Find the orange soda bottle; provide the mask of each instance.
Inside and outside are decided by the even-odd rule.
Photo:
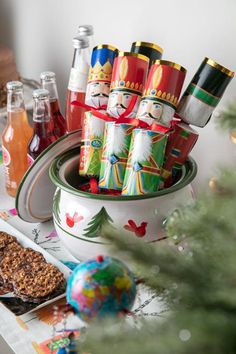
[[[29,125],[24,103],[23,92],[23,84],[18,81],[12,81],[7,83],[7,115],[8,113],[7,125],[2,136],[2,140],[3,162],[5,166],[5,180],[7,193],[14,198],[22,178],[28,167],[27,154],[27,148],[29,140],[32,135],[32,129]]]

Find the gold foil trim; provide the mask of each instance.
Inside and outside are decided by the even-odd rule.
[[[100,44],[102,45],[98,45],[92,49],[94,50],[92,51],[99,49],[105,48],[109,49],[113,51],[119,51],[119,49],[111,45],[105,44]]]
[[[209,58],[206,57],[204,60],[204,62],[215,68],[219,70],[225,74],[230,77],[234,77],[234,72],[219,64],[213,60]]]
[[[152,64],[156,64],[170,66],[176,69],[185,73],[188,71],[182,66],[176,63],[170,61],[164,60],[157,60]]]
[[[134,43],[133,41],[132,46],[139,47],[141,46],[146,47],[152,48],[157,50],[158,51],[162,54],[163,54],[163,50],[164,52],[163,48],[162,48],[158,45],[153,43],[138,41],[135,42]]]
[[[136,57],[143,60],[147,62],[149,62],[149,58],[146,56],[142,54],[129,52],[119,52],[118,56],[120,57],[131,56]]]

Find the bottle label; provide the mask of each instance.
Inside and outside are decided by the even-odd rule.
[[[27,160],[29,168],[32,164],[33,164],[34,160],[28,153],[27,156]]]
[[[88,79],[88,73],[89,67],[87,64],[86,68],[84,65],[84,70],[82,71],[78,69],[74,68],[71,68],[70,77],[69,81],[68,88],[70,91],[79,92],[86,92],[87,81]]]
[[[3,163],[5,166],[9,166],[11,161],[11,157],[9,152],[3,145],[2,147]]]

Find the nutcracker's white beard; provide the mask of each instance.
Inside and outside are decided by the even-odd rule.
[[[107,105],[108,99],[108,97],[100,96],[93,97],[91,95],[89,99],[86,99],[86,104],[87,104],[93,107],[98,108],[104,105]]]
[[[143,161],[149,160],[150,155],[151,157],[152,149],[152,139],[148,134],[148,132],[143,130],[140,130],[135,137],[133,146],[132,157],[132,164],[134,164],[139,162],[140,163]]]
[[[173,117],[175,110],[171,107],[167,105],[163,104],[163,111],[161,117],[158,119],[154,119],[148,116],[148,113],[147,115],[142,117],[142,116],[137,115],[137,118],[143,121],[144,121],[150,125],[154,123],[160,124],[165,126],[170,127],[170,123],[173,118]]]
[[[105,121],[101,119],[97,118],[92,115],[88,118],[89,120],[89,130],[91,134],[97,137],[102,138],[104,133],[105,123]]]
[[[108,155],[110,156],[113,154],[117,155],[123,152],[126,147],[125,140],[125,131],[122,127],[121,125],[113,123],[114,124],[109,125],[109,127],[107,130],[108,134],[107,137],[107,147]]]
[[[112,117],[119,118],[121,114],[123,114],[126,110],[127,108],[123,109],[125,108],[115,106],[111,107],[109,105],[109,99],[108,102],[107,111]],[[135,118],[137,113],[138,108],[140,100],[140,97],[138,97],[135,105],[132,111],[126,118]]]

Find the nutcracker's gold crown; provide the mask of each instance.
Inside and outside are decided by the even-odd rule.
[[[108,61],[102,66],[98,60],[95,65],[92,67],[90,67],[88,78],[88,82],[97,81],[106,81],[110,82],[111,81],[112,71],[112,66],[110,62],[111,61]]]
[[[134,82],[119,80],[121,81],[116,80],[111,82],[111,88],[110,86],[111,91],[116,89],[119,90],[129,91],[135,93],[139,95],[141,95],[143,87],[143,85],[137,82],[136,83]]]
[[[170,104],[172,106],[176,107],[176,106],[178,102],[178,98],[174,95],[170,93],[165,91],[148,88],[143,91],[142,99],[148,98],[160,100]]]

